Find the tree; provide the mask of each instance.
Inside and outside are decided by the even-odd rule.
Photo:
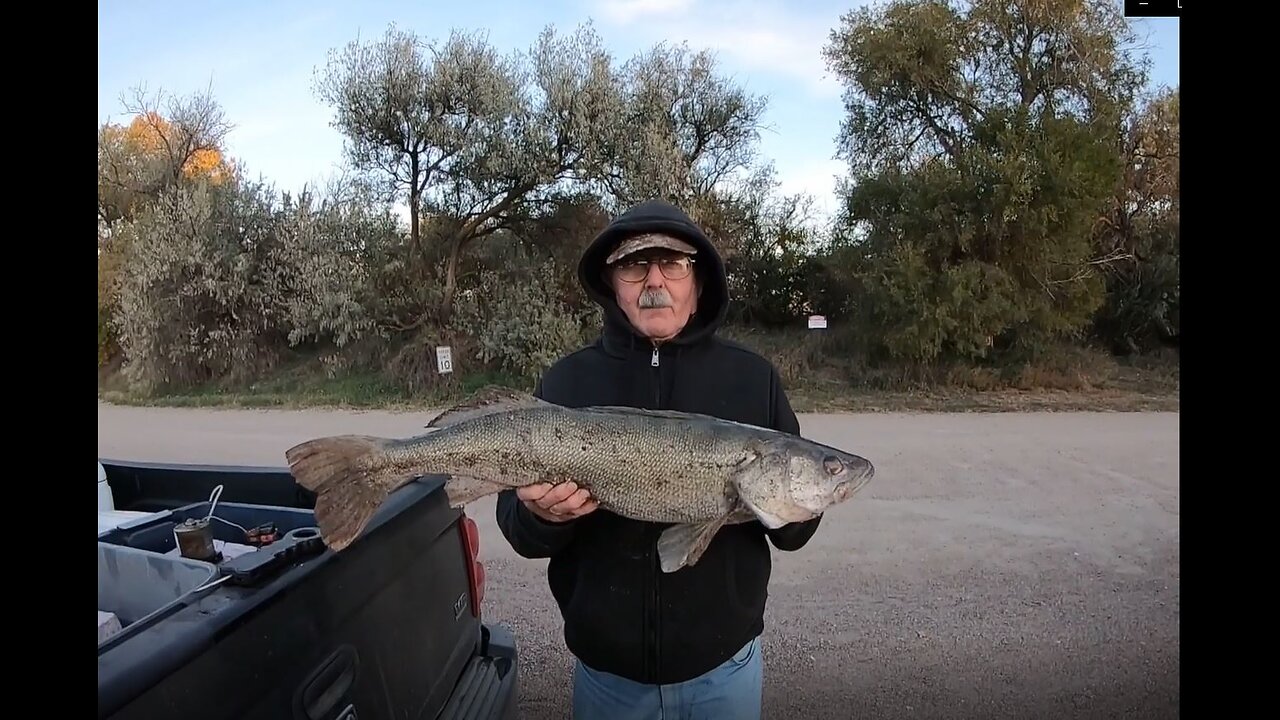
[[[562,37],[550,25],[542,31],[528,54],[514,53],[507,63],[511,80],[505,114],[481,125],[477,138],[460,152],[455,163],[428,195],[425,209],[450,224],[445,235],[445,316],[458,290],[458,278],[464,254],[472,242],[502,229],[513,230],[520,221],[553,207],[566,191],[580,184],[599,163],[604,147],[600,139],[613,130],[619,118],[620,102],[611,58],[589,23]]]
[[[357,167],[381,174],[397,196],[407,188],[411,215],[410,237],[423,273],[440,274],[444,288],[437,307],[426,307],[411,327],[449,316],[469,245],[501,229],[513,230],[584,188],[605,188],[612,207],[659,195],[694,205],[754,158],[755,127],[764,104],[715,74],[711,56],[660,46],[617,69],[589,22],[564,35],[547,26],[528,51],[500,56],[484,38],[454,30],[443,43],[427,42],[391,26],[383,38],[366,46],[356,41],[332,56],[317,85],[320,96],[335,107],[334,125],[347,137],[349,158]]]
[[[388,183],[391,196],[396,197],[407,188],[411,223],[411,243],[420,260],[424,258],[420,233],[421,198],[428,187],[449,169],[449,163],[477,140],[483,125],[494,125],[504,117],[515,87],[509,71],[485,42],[455,31],[441,47],[421,41],[412,32],[400,31],[392,24],[382,39],[366,45],[354,40],[340,51],[330,51],[328,64],[315,83],[320,98],[334,107],[336,115],[331,124],[347,138],[346,152],[355,168],[382,174]]]
[[[606,145],[596,179],[612,210],[658,196],[685,207],[695,216],[713,211],[706,205],[715,189],[752,183],[751,174],[758,161],[758,134],[768,98],[753,95],[717,73],[716,59],[709,51],[692,52],[687,45],[672,46],[663,43],[631,59],[623,67],[619,77],[622,102],[617,119],[607,127]]]
[[[421,261],[430,257],[421,242],[420,215],[431,216],[444,265],[445,289],[440,312],[447,315],[455,295],[461,259],[469,242],[510,224],[541,191],[562,181],[579,180],[593,162],[605,124],[616,121],[616,99],[610,59],[589,25],[563,38],[547,27],[540,35],[527,58],[518,53],[502,58],[484,38],[454,31],[444,43],[425,42],[392,26],[382,40],[367,46],[354,42],[332,58],[318,85],[321,97],[336,108],[335,126],[348,138],[348,153],[354,165],[383,173],[397,193],[407,187],[411,218],[411,241]]]
[[[128,125],[104,123],[98,131],[98,220],[105,225],[135,216],[142,204],[155,201],[161,192],[186,180],[199,179],[217,183],[231,176],[233,168],[224,156],[224,141],[232,126],[225,118],[223,111],[208,92],[183,98],[168,97],[162,91],[150,98],[141,87],[133,89],[131,97],[122,97],[122,104],[133,117]]]
[[[98,130],[98,345],[99,365],[106,364],[119,350],[115,330],[115,317],[119,310],[119,275],[123,251],[119,238],[129,236],[122,227],[159,201],[166,192],[185,184],[198,183],[223,183],[234,173],[231,164],[224,156],[223,143],[232,126],[225,119],[221,109],[208,93],[183,98],[167,97],[162,91],[149,98],[141,87],[133,89],[131,96],[122,96],[122,103],[134,118],[126,125],[103,123]]]
[[[1128,119],[1122,141],[1123,170],[1109,207],[1095,227],[1096,254],[1113,259],[1107,271],[1107,301],[1095,319],[1095,332],[1117,352],[1128,353],[1150,350],[1162,344],[1177,345],[1179,333],[1180,281],[1180,90],[1160,90]]]
[[[773,166],[766,163],[743,181],[710,191],[702,204],[704,213],[701,222],[709,237],[716,243],[724,257],[730,290],[736,299],[732,311],[732,320],[755,325],[786,326],[811,310],[812,259],[818,237],[807,224],[812,218],[812,198],[805,195],[784,195],[777,192],[779,184]]]
[[[844,233],[858,236],[864,248],[857,272],[867,297],[861,299],[867,333],[878,333],[881,347],[896,356],[928,361],[946,356],[982,357],[994,347],[1038,352],[1055,338],[1079,333],[1102,301],[1105,289],[1099,269],[1109,260],[1095,256],[1091,233],[1122,170],[1117,148],[1122,122],[1145,79],[1145,68],[1127,46],[1133,36],[1116,5],[1108,0],[895,0],[884,6],[846,13],[824,51],[830,65],[845,82],[846,119],[839,135],[840,155],[850,163],[851,179],[842,188]]]

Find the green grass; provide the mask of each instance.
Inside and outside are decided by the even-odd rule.
[[[98,398],[103,401],[122,405],[180,407],[302,408],[409,409],[438,406],[458,400],[486,385],[522,386],[512,378],[490,373],[460,374],[431,392],[409,393],[379,373],[368,371],[333,374],[317,362],[295,362],[272,375],[243,386],[214,383],[184,391],[147,395],[131,391],[117,367],[99,369]]]
[[[1179,368],[1174,355],[1124,361],[1088,350],[1066,349],[1049,362],[1033,366],[1007,367],[956,367],[935,369],[869,368],[854,358],[843,356],[811,338],[774,334],[739,334],[735,336],[763,353],[779,367],[796,412],[1179,411]],[[331,373],[319,362],[303,360],[248,385],[212,384],[178,393],[144,396],[130,391],[115,368],[99,370],[99,399],[116,404],[179,407],[419,409],[436,408],[456,401],[484,386],[493,384],[529,390],[528,384],[496,373],[457,373],[431,390],[411,394],[376,372]]]
[[[413,399],[375,374],[367,373],[333,378],[322,376],[305,379],[294,373],[286,377],[268,378],[244,388],[232,389],[216,386],[196,388],[186,392],[151,396],[135,394],[114,382],[99,388],[99,397],[106,401],[119,404],[194,407],[238,406],[249,407],[352,407],[369,408],[384,407],[411,403]]]

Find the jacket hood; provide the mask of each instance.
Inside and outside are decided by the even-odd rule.
[[[708,337],[716,332],[727,316],[729,301],[727,278],[723,258],[702,230],[679,208],[665,201],[651,200],[633,207],[613,219],[591,242],[581,256],[578,267],[579,281],[587,295],[605,310],[605,334],[629,342],[643,338],[616,303],[613,290],[604,279],[605,260],[621,240],[635,234],[653,232],[668,233],[687,240],[697,248],[694,270],[702,288],[696,311],[680,334],[670,342],[677,344],[690,344]]]

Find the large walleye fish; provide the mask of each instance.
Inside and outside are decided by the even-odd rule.
[[[810,519],[850,497],[871,479],[875,471],[868,459],[789,434],[698,414],[619,407],[567,408],[516,391],[487,389],[472,401],[448,409],[428,424],[428,433],[404,439],[351,435],[316,438],[291,447],[285,454],[296,482],[316,494],[315,518],[327,546],[340,552],[360,534],[389,493],[423,475],[450,475],[444,486],[451,506],[458,507],[501,490],[533,484],[572,481],[589,491],[599,507],[633,519],[672,524],[658,539],[661,568],[668,573],[696,563],[722,525],[757,520],[769,528]]]

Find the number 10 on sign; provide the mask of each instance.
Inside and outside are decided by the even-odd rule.
[[[438,374],[446,374],[452,372],[452,361],[451,348],[448,346],[437,346],[436,351]]]

